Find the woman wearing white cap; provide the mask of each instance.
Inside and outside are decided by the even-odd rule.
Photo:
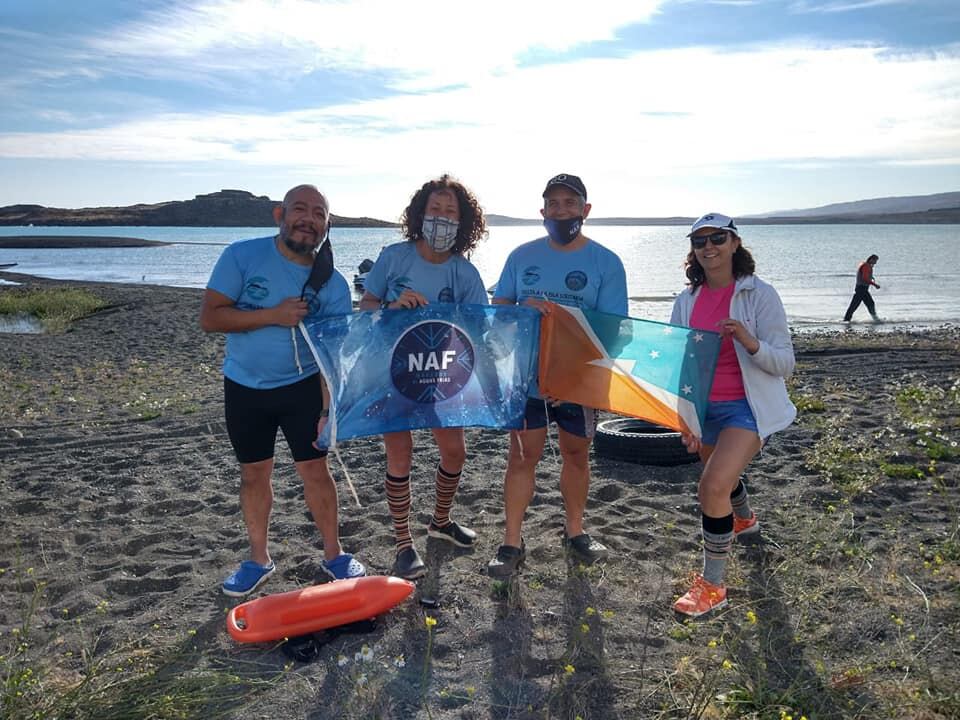
[[[698,451],[703,465],[698,491],[701,508],[704,545],[704,565],[692,588],[673,605],[676,612],[695,617],[727,604],[727,591],[723,581],[726,561],[735,536],[759,532],[759,523],[751,508],[740,476],[770,435],[791,425],[796,413],[785,388],[785,379],[792,373],[795,361],[792,343],[783,305],[775,289],[754,275],[755,261],[743,244],[733,218],[717,213],[707,213],[694,223],[689,234],[691,245],[686,261],[686,275],[690,284],[675,300],[671,323],[721,333],[723,337],[701,438],[684,435],[684,441],[691,452]]]

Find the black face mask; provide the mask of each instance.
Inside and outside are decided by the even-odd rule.
[[[575,218],[561,219],[546,218],[542,221],[550,239],[560,245],[566,245],[573,241],[579,234],[581,229],[584,217],[580,216]]]
[[[328,223],[326,235],[318,248],[314,258],[310,273],[301,291],[301,301],[309,286],[315,293],[319,293],[329,280],[333,273],[334,267],[333,253],[330,241],[330,224]]]

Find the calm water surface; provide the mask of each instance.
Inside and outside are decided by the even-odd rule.
[[[794,329],[837,327],[853,291],[855,270],[860,262],[873,252],[881,256],[874,273],[882,289],[873,291],[879,314],[891,325],[960,325],[960,225],[754,225],[742,227],[744,241],[756,258],[758,275],[777,287]],[[203,287],[224,246],[236,240],[275,234],[275,228],[88,227],[2,227],[0,235],[89,235],[133,237],[175,243],[164,247],[20,250],[0,248],[0,264],[18,262],[14,271],[50,278]],[[673,296],[684,287],[683,262],[689,246],[682,226],[589,226],[588,235],[620,254],[627,273],[631,317],[668,320]],[[396,229],[334,229],[332,237],[338,269],[351,281],[362,259],[375,259],[381,247],[401,239]],[[489,236],[472,257],[488,287],[496,282],[506,256],[516,245],[544,234],[538,226],[492,227]],[[861,308],[854,320],[866,326],[869,315]]]

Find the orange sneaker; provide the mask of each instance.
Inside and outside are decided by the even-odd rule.
[[[691,590],[674,603],[674,611],[692,617],[698,617],[713,610],[725,606],[727,602],[727,591],[725,587],[714,585],[705,580],[702,576],[698,575]]]
[[[744,519],[734,515],[734,536],[747,535],[755,533],[759,531],[760,527],[756,514],[753,511],[750,518]]]

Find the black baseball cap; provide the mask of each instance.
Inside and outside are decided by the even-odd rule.
[[[584,184],[579,177],[571,174],[558,174],[549,180],[541,196],[546,197],[551,188],[558,185],[566,187],[582,197],[585,203],[587,200],[587,192]]]

